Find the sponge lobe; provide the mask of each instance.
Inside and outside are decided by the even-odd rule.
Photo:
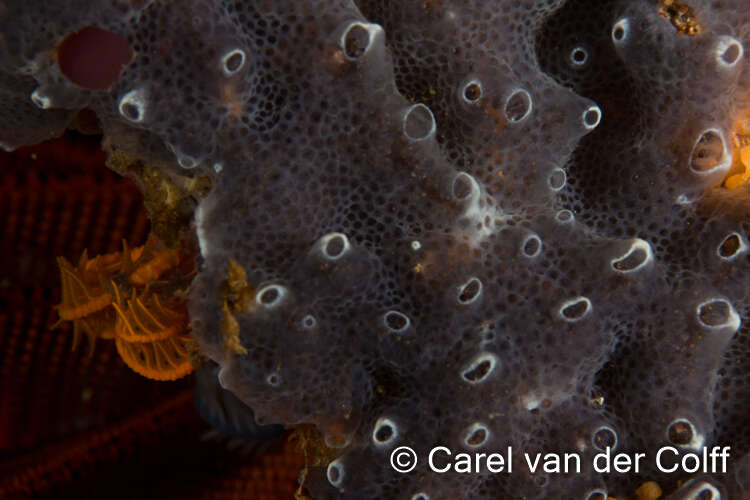
[[[748,105],[749,78],[744,56],[750,15],[746,2],[691,2],[694,19],[675,19],[665,2],[571,0],[477,1],[342,1],[212,2],[190,1],[72,3],[0,2],[0,142],[7,150],[60,132],[77,109],[95,110],[110,151],[123,151],[172,172],[211,177],[212,190],[197,207],[194,225],[201,253],[189,303],[193,332],[203,353],[217,363],[217,380],[251,408],[258,425],[315,423],[335,461],[309,471],[306,486],[315,498],[570,498],[590,500],[631,495],[643,477],[599,475],[587,465],[602,447],[651,454],[668,444],[685,454],[707,445],[731,445],[736,458],[750,452],[744,417],[750,408],[748,332],[750,243],[747,188],[731,191],[719,187],[735,155],[734,114]],[[434,445],[467,452],[581,453],[581,474],[530,473],[516,455],[513,475],[433,473],[424,462]],[[67,73],[58,43],[83,29],[102,30],[126,41],[134,55],[109,85],[88,85]],[[244,269],[251,298],[230,312],[226,288],[231,260]],[[746,456],[727,475],[704,478],[718,492],[743,493],[748,485]],[[390,468],[389,455],[398,446],[411,446],[421,459],[413,472],[401,475]],[[643,472],[672,492],[685,477],[650,469]],[[226,342],[230,313],[239,327],[238,340]],[[675,495],[690,495],[697,483],[685,483]],[[697,22],[697,35],[683,29],[685,22]]]

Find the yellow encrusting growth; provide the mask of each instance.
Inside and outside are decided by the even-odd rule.
[[[222,306],[222,319],[220,323],[220,331],[224,339],[223,344],[223,348],[225,352],[243,355],[248,353],[247,349],[243,347],[240,340],[239,331],[240,331],[239,324],[231,312],[227,301],[225,300]]]
[[[305,465],[299,476],[299,481],[300,485],[295,494],[295,500],[313,500],[308,496],[303,493],[308,471],[310,466],[317,467],[324,467],[336,458],[338,454],[337,450],[329,448],[325,443],[325,439],[317,427],[312,424],[300,424],[286,428],[292,430],[289,439],[290,442],[294,442],[298,450],[304,453]]]
[[[748,183],[750,179],[750,145],[745,145],[740,148],[739,153],[739,164],[744,170],[744,172],[731,175],[727,178],[724,184],[726,188],[732,189]]]
[[[734,118],[732,140],[733,149],[732,152],[732,165],[723,183],[723,187],[730,189],[735,189],[744,186],[748,186],[750,182],[750,107],[739,109]]]
[[[253,300],[255,293],[255,288],[249,285],[246,280],[246,273],[243,267],[233,259],[229,258],[228,263],[227,279],[226,283],[228,290],[225,290],[225,294],[233,312],[237,313],[250,311],[253,306]]]
[[[190,225],[193,211],[198,201],[206,196],[211,186],[210,178],[203,176],[199,176],[183,171],[179,173],[164,170],[127,155],[121,150],[115,148],[107,160],[107,166],[121,175],[133,178],[140,185],[144,198],[144,204],[150,220],[153,235],[171,247],[178,245],[181,232]]]
[[[695,12],[691,6],[677,0],[660,0],[661,7],[659,9],[659,13],[669,20],[679,34],[686,34],[692,36],[701,33],[701,27],[697,21]]]
[[[656,500],[662,496],[662,490],[656,482],[652,481],[648,481],[641,485],[636,491],[637,499],[640,500]]]
[[[238,262],[230,258],[227,262],[227,278],[221,285],[221,294],[223,298],[222,309],[222,318],[220,324],[220,331],[223,337],[223,348],[224,352],[243,355],[248,353],[247,349],[240,343],[240,326],[234,314],[249,312],[254,310],[254,302],[255,288],[248,284],[246,271]]]

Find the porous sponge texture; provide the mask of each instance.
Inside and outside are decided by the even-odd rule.
[[[750,7],[743,2],[691,2],[689,13],[677,18],[671,1],[375,1],[182,2],[112,3],[75,12],[6,1],[0,65],[4,113],[0,126],[0,141],[8,148],[37,140],[42,119],[66,121],[66,111],[86,106],[97,112],[109,149],[120,149],[167,169],[211,177],[213,189],[195,210],[195,229],[202,253],[190,297],[191,324],[202,351],[219,364],[219,382],[253,408],[259,424],[316,424],[338,459],[307,474],[306,483],[314,498],[564,498],[600,500],[607,496],[628,497],[647,476],[672,491],[685,476],[662,474],[649,462],[641,474],[601,475],[590,468],[592,456],[609,443],[621,451],[648,453],[670,444],[684,454],[712,445],[732,445],[730,473],[704,477],[682,487],[681,499],[704,487],[738,497],[748,486],[748,374],[749,190],[720,187],[731,166],[734,143],[733,120],[750,93],[745,57]],[[81,89],[67,80],[51,55],[59,38],[91,24],[126,37],[136,55],[109,89]],[[438,444],[457,451],[577,452],[583,456],[581,474],[435,474],[423,458]],[[233,310],[241,348],[227,349],[228,302],[239,303],[226,293],[230,259],[244,269],[252,300]],[[411,446],[422,460],[412,472],[401,475],[390,468],[389,455],[397,446]]]

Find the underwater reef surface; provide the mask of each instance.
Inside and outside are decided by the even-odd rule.
[[[254,410],[258,424],[314,425],[323,437],[325,462],[302,475],[312,498],[455,499],[507,498],[626,499],[645,481],[655,481],[671,499],[746,498],[750,495],[750,192],[746,167],[750,167],[750,77],[744,51],[750,36],[750,4],[744,1],[596,1],[592,0],[448,1],[154,1],[1,2],[0,12],[0,145],[9,150],[60,134],[85,108],[95,113],[109,157],[136,159],[171,179],[209,179],[210,191],[175,202],[170,217],[151,211],[152,230],[166,241],[194,237],[200,255],[188,302],[191,330],[202,354],[218,365],[218,382]],[[427,456],[438,447],[473,455],[507,451],[514,472],[431,470]],[[595,471],[594,457],[605,449],[647,456],[638,472]],[[582,470],[565,473],[524,466],[523,455],[577,453]],[[731,450],[726,470],[690,470],[693,458],[717,447]],[[394,471],[393,451],[408,445],[420,459],[409,472]],[[154,186],[139,178],[148,205]],[[653,459],[668,446],[667,467]]]

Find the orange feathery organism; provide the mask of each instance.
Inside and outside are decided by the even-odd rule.
[[[190,354],[185,346],[190,343],[188,318],[184,297],[179,291],[186,276],[179,267],[189,267],[188,253],[165,247],[163,243],[152,235],[144,246],[131,249],[123,242],[123,251],[88,259],[85,251],[75,268],[63,258],[58,258],[62,283],[62,302],[58,307],[60,318],[54,327],[65,321],[73,321],[75,349],[81,329],[90,337],[92,353],[96,338],[115,338],[118,353],[129,367],[143,376],[157,380],[175,380],[191,372]],[[169,271],[176,269],[174,279],[153,283]]]
[[[190,359],[190,353],[184,345],[190,341],[190,337],[174,336],[152,342],[127,342],[119,338],[115,339],[117,350],[124,362],[134,371],[145,377],[156,380],[176,380],[192,372],[193,368]]]
[[[86,268],[86,253],[84,252],[78,268],[74,268],[71,264],[62,257],[57,258],[60,269],[62,286],[62,303],[57,307],[61,320],[75,320],[102,310],[112,303],[113,296],[96,284],[97,272]]]
[[[180,255],[178,250],[174,249],[165,249],[167,250],[154,251],[152,258],[137,266],[128,278],[131,284],[144,286],[158,278],[167,271],[178,266],[180,262]],[[148,241],[144,248],[148,246],[155,247],[161,246],[157,242],[150,246]],[[143,252],[147,254],[152,252]]]
[[[81,330],[90,338],[90,353],[92,355],[96,337],[113,338],[113,329],[111,324],[112,314],[107,309],[112,302],[113,296],[101,285],[100,274],[94,269],[87,269],[87,265],[92,261],[87,261],[87,254],[84,252],[76,269],[68,261],[61,257],[57,259],[61,275],[62,302],[57,308],[60,320],[51,328],[55,328],[65,321],[73,321],[74,336],[73,341],[73,349],[77,346],[80,340]]]
[[[112,304],[118,315],[115,327],[116,337],[127,342],[153,342],[180,335],[185,333],[187,329],[187,315],[182,304],[177,305],[176,309],[170,309],[163,306],[159,300],[157,295],[153,294],[140,298],[135,295],[135,290],[133,290],[132,298],[124,302],[118,297],[116,302]]]

